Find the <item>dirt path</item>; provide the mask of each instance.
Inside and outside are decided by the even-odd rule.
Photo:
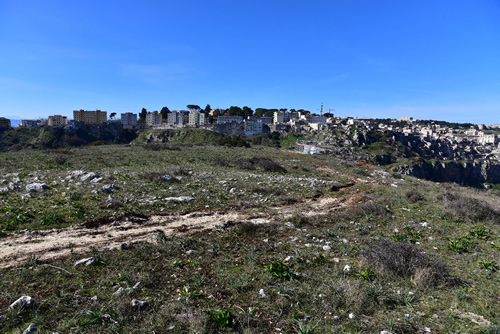
[[[220,228],[229,223],[241,222],[264,223],[282,220],[297,214],[308,216],[324,214],[359,202],[359,196],[346,196],[341,197],[324,197],[316,199],[310,199],[290,206],[266,208],[264,212],[262,209],[253,209],[242,212],[197,212],[181,215],[153,215],[147,218],[131,217],[119,217],[100,221],[88,222],[80,226],[54,230],[26,231],[4,238],[0,239],[0,268],[14,267],[25,262],[31,257],[35,257],[39,260],[44,261],[74,253],[79,254],[88,252],[92,247],[99,250],[118,248],[135,243],[146,241],[153,241],[161,232],[166,235],[190,233],[203,230]]]

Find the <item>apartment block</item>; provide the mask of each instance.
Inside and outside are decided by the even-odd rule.
[[[121,113],[121,122],[123,126],[129,127],[133,127],[137,126],[137,122],[138,116],[139,115],[129,112],[125,113]]]
[[[156,111],[152,112],[148,112],[146,115],[146,124],[150,126],[152,126],[161,125],[162,121],[162,116],[160,112]]]
[[[39,120],[21,120],[21,122],[20,126],[23,127],[31,128],[32,127],[39,127],[41,125],[41,121]]]
[[[58,115],[48,116],[48,125],[54,127],[63,127],[67,125],[68,125],[68,121],[67,116]]]
[[[198,111],[194,111],[189,114],[189,125],[192,126],[204,125],[205,123],[205,114],[202,112]]]
[[[107,121],[107,112],[105,111],[97,110],[93,111],[89,111],[81,109],[82,110],[74,110],[73,113],[73,117],[74,121],[79,122],[81,122],[88,125],[99,125]]]

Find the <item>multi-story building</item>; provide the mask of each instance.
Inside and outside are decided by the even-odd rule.
[[[313,115],[312,114],[310,123],[315,123],[326,124],[327,120],[327,117],[323,116]]]
[[[0,117],[0,129],[7,129],[11,128],[11,123],[10,119],[4,118],[5,117]]]
[[[41,125],[41,121],[39,120],[21,120],[20,126],[23,127],[31,128],[32,127],[39,127]]]
[[[258,135],[263,133],[263,123],[262,121],[252,120],[245,120],[245,135]]]
[[[173,125],[182,126],[184,123],[184,112],[179,111],[175,111],[167,114],[167,122],[169,125]]]
[[[162,121],[162,116],[160,112],[156,111],[152,112],[148,112],[146,115],[146,124],[150,126],[152,126],[161,125]]]
[[[68,121],[67,116],[57,115],[53,115],[55,116],[49,116],[48,119],[48,125],[54,127],[63,127],[67,125],[68,125]]]
[[[202,112],[198,111],[194,111],[189,114],[189,125],[192,126],[204,125],[205,123],[205,114]]]
[[[290,121],[290,113],[281,111],[275,111],[273,117],[273,123],[275,124],[282,123],[286,123]]]
[[[128,113],[121,113],[121,122],[123,126],[128,127],[136,127],[137,125],[137,121],[138,115],[130,112],[126,112]]]
[[[99,125],[107,121],[107,112],[105,111],[97,110],[93,111],[89,111],[81,109],[82,110],[74,110],[73,113],[73,117],[74,121],[79,122],[81,122],[88,125]]]
[[[221,115],[223,116],[218,116],[217,123],[220,124],[229,123],[233,122],[240,123],[243,121],[243,117],[241,116],[231,116]]]

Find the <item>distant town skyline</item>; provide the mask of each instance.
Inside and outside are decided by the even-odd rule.
[[[232,1],[136,2],[131,1],[83,2],[6,0],[0,3],[0,118],[25,119],[62,115],[72,118],[73,109],[105,110],[109,113],[140,112],[144,106],[149,112],[167,106],[172,110],[185,109],[187,104],[209,105],[213,108],[241,107],[305,109],[318,114],[322,102],[326,113],[331,107],[337,117],[396,118],[409,116],[419,119],[430,119],[481,124],[496,124],[500,123],[500,11],[500,2],[493,0],[445,0],[436,2],[406,1],[402,2],[357,0],[316,1],[309,3],[301,1],[270,1],[236,2]]]

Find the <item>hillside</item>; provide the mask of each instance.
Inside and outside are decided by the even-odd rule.
[[[439,184],[397,174],[383,167],[361,165],[329,155],[308,155],[264,146],[230,147],[203,143],[210,134],[167,135],[167,145],[111,145],[61,149],[5,152],[0,155],[0,305],[0,333],[19,333],[34,323],[40,332],[79,333],[217,333],[381,333],[432,333],[449,332],[498,333],[499,298],[500,194],[496,189],[473,189],[451,184]],[[23,295],[34,298],[34,303],[7,308]],[[90,257],[89,264],[75,265],[76,261]],[[202,137],[196,145],[186,145],[194,137]],[[146,140],[150,134],[139,134],[138,141]]]

